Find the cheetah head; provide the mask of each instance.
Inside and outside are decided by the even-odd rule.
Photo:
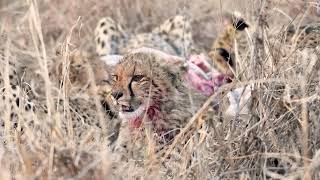
[[[53,75],[58,79],[59,85],[63,84],[68,93],[74,92],[87,93],[91,96],[98,95],[100,101],[103,107],[109,114],[113,114],[117,111],[115,106],[111,106],[113,100],[110,96],[111,89],[112,85],[111,70],[109,66],[103,61],[96,57],[92,56],[87,53],[83,51],[76,51],[69,54],[67,59],[62,58],[58,59],[54,67],[53,71]]]
[[[179,87],[181,83],[180,72],[177,66],[173,66],[168,63],[165,58],[154,53],[146,52],[136,52],[124,56],[120,63],[115,66],[113,77],[112,95],[116,100],[120,108],[120,112],[119,115],[123,120],[128,121],[132,128],[136,128],[140,127],[142,120],[154,123],[161,118],[162,114],[161,113],[163,106],[168,100],[176,97],[175,94],[178,93],[177,87]]]
[[[97,86],[98,94],[102,91],[110,92],[111,88],[111,78],[110,74],[111,70],[109,66],[103,61],[83,51],[76,51],[71,53],[67,56],[66,60],[61,57],[58,60],[53,70],[54,75],[58,78],[60,84],[64,84],[68,89],[77,88],[82,88],[82,90],[87,90],[92,94],[93,82]]]

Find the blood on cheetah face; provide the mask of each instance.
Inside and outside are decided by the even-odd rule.
[[[161,117],[161,105],[167,102],[169,98],[173,98],[177,89],[175,88],[180,81],[179,74],[173,67],[166,64],[164,59],[151,53],[146,53],[138,52],[140,53],[135,53],[125,56],[115,68],[113,76],[113,82],[112,95],[117,101],[117,103],[120,107],[120,116],[123,120],[128,121],[132,128],[139,128],[143,119],[155,123]]]

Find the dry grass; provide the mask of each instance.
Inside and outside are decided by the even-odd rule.
[[[320,96],[319,78],[320,56],[320,49],[297,50],[295,42],[280,40],[286,38],[283,32],[291,24],[299,25],[317,21],[320,17],[317,1],[283,0],[277,1],[229,0],[225,1],[213,0],[118,0],[106,0],[102,2],[97,0],[77,1],[53,0],[42,0],[12,1],[0,0],[0,33],[7,33],[7,39],[1,41],[5,51],[5,68],[1,68],[1,74],[4,78],[5,86],[9,90],[9,61],[13,59],[22,60],[36,64],[41,75],[38,80],[43,82],[44,98],[49,111],[46,117],[38,120],[40,125],[49,122],[49,126],[44,127],[46,136],[37,137],[34,130],[26,130],[23,140],[18,132],[10,132],[10,113],[7,106],[1,119],[5,120],[5,136],[0,138],[6,143],[0,147],[0,179],[23,179],[28,178],[54,179],[58,177],[80,179],[116,179],[111,167],[110,154],[102,141],[97,140],[90,144],[85,143],[94,137],[94,130],[88,132],[86,138],[79,140],[79,146],[73,132],[64,137],[59,128],[64,115],[59,113],[53,104],[56,94],[52,94],[53,84],[50,80],[48,67],[55,54],[57,47],[63,45],[66,56],[72,49],[83,49],[94,53],[93,31],[98,20],[104,16],[111,16],[132,32],[147,31],[167,18],[181,12],[191,18],[196,43],[205,50],[209,49],[212,41],[223,28],[222,14],[226,11],[240,11],[253,25],[254,29],[248,33],[247,52],[238,52],[236,61],[241,62],[239,72],[239,81],[224,87],[209,99],[177,137],[166,154],[174,153],[175,146],[182,140],[188,142],[184,147],[185,151],[178,154],[179,158],[184,159],[178,166],[174,179],[184,178],[190,171],[194,171],[198,179],[295,179],[299,177],[305,179],[319,179],[320,162],[319,157],[320,141]],[[218,114],[207,112],[212,99],[221,98],[222,93],[233,88],[255,84],[248,116],[239,115],[226,119],[221,118],[222,108]],[[147,179],[159,177],[158,167],[151,163],[144,169],[140,169],[131,164],[123,167],[123,177],[143,176]],[[27,114],[19,112],[19,118],[22,122]],[[66,92],[62,91],[58,98],[66,99]],[[170,166],[175,167],[174,162],[167,162]],[[203,119],[203,115],[209,116],[208,120]]]

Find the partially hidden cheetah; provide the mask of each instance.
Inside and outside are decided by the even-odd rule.
[[[243,19],[239,13],[236,13],[232,14],[228,14],[224,29],[217,37],[214,41],[212,45],[211,51],[208,54],[210,58],[215,69],[217,69],[220,73],[228,75],[231,77],[234,77],[234,73],[236,69],[235,52],[234,44],[236,40],[238,41],[242,40],[244,35],[242,35],[244,30],[247,28],[249,28],[249,24]],[[242,42],[238,42],[239,44],[243,46]]]
[[[285,79],[285,81],[280,83],[273,83],[265,90],[270,92],[270,89],[275,88],[275,93],[266,100],[266,106],[277,106],[276,118],[289,111],[291,112],[298,103],[290,104],[303,97],[301,87],[302,80],[307,88],[305,92],[307,96],[313,97],[318,92],[315,92],[316,87],[319,86],[319,78],[315,75],[320,62],[316,60],[319,56],[319,52],[320,28],[318,23],[311,23],[297,26],[289,25],[286,29],[279,26],[280,32],[273,34],[266,29],[266,39],[262,42],[265,49],[261,50],[266,53],[266,58],[263,63],[263,73],[269,77],[276,78]],[[209,56],[215,69],[217,69],[220,73],[228,75],[231,79],[244,80],[248,78],[252,73],[248,68],[252,63],[250,59],[253,52],[252,45],[252,40],[254,28],[248,21],[238,13],[228,14],[225,28],[217,37],[212,44],[212,47]],[[220,110],[226,116],[236,117],[238,110],[232,110],[235,103],[240,103],[234,99],[242,97],[234,95],[239,89],[227,93],[227,98],[219,104],[226,107]],[[245,108],[251,108],[252,93],[250,89],[247,95],[250,94],[250,98]],[[317,97],[312,103],[310,101],[310,107],[315,107],[314,103],[318,103]],[[315,110],[310,108],[310,116]],[[244,95],[243,99],[247,99]]]
[[[167,20],[162,24],[154,29],[150,32],[138,33],[139,34],[129,33],[124,30],[122,26],[110,17],[103,18],[99,21],[95,30],[96,51],[99,56],[102,56],[116,54],[127,54],[130,50],[143,47],[147,47],[157,49],[173,55],[183,56],[187,56],[193,48],[193,44],[191,28],[191,24],[189,20],[185,17],[181,15],[177,15]]]
[[[59,150],[64,147],[71,151],[75,147],[79,148],[81,154],[101,146],[106,148],[114,143],[117,138],[120,125],[118,119],[118,110],[113,105],[110,93],[111,87],[111,78],[109,68],[105,63],[98,58],[91,57],[85,53],[76,51],[64,54],[59,54],[55,57],[49,60],[49,76],[51,83],[50,93],[51,95],[51,101],[47,101],[44,80],[37,60],[26,61],[30,58],[26,56],[23,58],[11,56],[7,48],[2,48],[1,56],[0,85],[1,94],[0,99],[0,141],[1,139],[0,149],[5,151],[6,156],[2,160],[6,168],[16,167],[10,170],[13,174],[20,172],[21,163],[19,159],[15,159],[20,152],[17,152],[17,147],[21,147],[26,148],[25,152],[35,165],[29,168],[39,168],[37,165],[38,161],[42,163],[47,162],[46,157],[39,155],[39,147],[42,153],[46,154],[50,147],[50,144],[55,144],[55,156],[53,166],[53,177],[73,177],[67,175],[66,170],[73,168],[71,174],[75,175],[84,169],[89,162],[82,164],[85,160],[83,158],[79,164],[72,161],[67,158],[76,159],[72,154],[65,154]],[[48,104],[53,106],[48,108]]]
[[[252,46],[252,39],[248,36],[252,36],[255,27],[251,26],[247,19],[246,19],[238,12],[233,13],[226,13],[225,16],[226,20],[224,23],[225,27],[222,31],[213,42],[212,45],[211,50],[208,54],[212,62],[213,67],[221,73],[228,75],[232,78],[238,70],[240,69],[236,67],[237,63],[241,64],[243,66],[241,71],[250,63],[246,62],[239,62],[244,59],[248,59],[251,52],[250,46]],[[290,25],[282,31],[276,35],[272,34],[268,34],[269,39],[268,40],[269,45],[272,50],[270,52],[274,58],[278,59],[279,54],[284,54],[289,52],[280,52],[281,50],[284,51],[285,48],[281,48],[281,46],[290,46],[298,49],[313,48],[319,46],[319,41],[320,37],[319,26],[316,22],[315,24],[310,24],[298,26]],[[276,65],[278,60],[273,60],[272,65]],[[236,58],[236,53],[241,56]],[[275,46],[276,43],[280,44],[277,46]],[[247,33],[244,31],[248,30]]]

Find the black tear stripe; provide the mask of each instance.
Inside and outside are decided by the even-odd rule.
[[[129,91],[130,97],[134,97],[135,96],[134,93],[132,89],[132,84],[133,80],[132,76],[133,77],[135,73],[136,63],[134,64],[134,68],[131,79],[128,85],[128,89]]]
[[[130,97],[134,97],[134,93],[132,89],[132,82],[133,82],[131,78],[129,85],[128,86],[129,94],[130,92]]]
[[[233,65],[233,60],[230,53],[226,50],[223,48],[216,48],[217,52],[218,50],[219,55],[221,55],[230,66],[233,67],[234,63]]]

